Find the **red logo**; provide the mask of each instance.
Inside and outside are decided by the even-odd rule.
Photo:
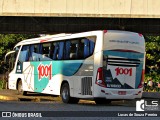
[[[132,68],[128,69],[129,68],[119,68],[119,67],[115,69],[116,73],[116,76],[124,74],[125,75],[133,76],[132,75]]]
[[[40,64],[38,67],[38,70],[39,80],[44,77],[48,78],[47,77],[49,78],[50,81],[52,77],[52,68],[51,63],[48,67],[48,65],[44,65]]]

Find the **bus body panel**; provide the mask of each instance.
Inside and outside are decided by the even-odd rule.
[[[143,69],[143,61],[144,53],[138,53],[128,52],[110,51],[105,51],[104,50],[103,55],[108,58],[106,59],[105,60],[105,61],[107,65],[103,66],[105,67],[106,78],[105,78],[107,86],[107,88],[116,88],[123,89],[121,88],[132,89],[137,89],[139,84],[141,80],[141,74],[138,73],[142,73]]]
[[[118,31],[106,31],[108,32],[104,34],[103,47],[103,51],[98,54],[102,54],[98,56],[104,56],[100,58],[102,59],[98,62],[103,63],[103,65],[98,67],[103,67],[104,80],[106,85],[106,87],[102,87],[96,84],[95,83],[94,90],[94,97],[96,98],[117,99],[130,99],[141,98],[143,88],[138,88],[139,84],[141,84],[142,74],[144,70],[144,62],[145,52],[144,37],[137,33]]]
[[[71,61],[67,60],[63,61],[51,61],[31,62],[24,62],[23,65],[23,76],[19,77],[22,78],[24,77],[24,79],[22,79],[23,83],[24,83],[23,86],[24,91],[36,92],[49,94],[60,95],[60,88],[61,84],[63,81],[67,81],[68,82],[70,86],[71,96],[81,97],[83,96],[82,92],[82,79],[86,78],[90,78],[90,89],[87,85],[84,89],[88,88],[91,92],[91,90],[93,77],[93,56],[91,56],[91,57],[85,60],[77,60]],[[88,97],[90,96],[90,98],[92,94],[90,93]],[[84,94],[88,95],[87,93]]]
[[[17,85],[18,79],[19,79],[23,80],[24,76],[25,75],[20,74],[16,74],[12,72],[9,74],[9,78],[8,82],[9,80],[8,85],[9,89],[16,90],[17,89]]]
[[[92,31],[90,32],[80,33],[68,35],[48,37],[25,40],[17,44],[15,47],[20,46],[20,50],[17,59],[15,63],[15,67],[10,74],[9,81],[9,89],[16,89],[18,79],[21,79],[22,81],[23,90],[26,91],[42,93],[57,95],[60,95],[61,86],[64,81],[69,83],[70,95],[71,97],[82,98],[91,98],[122,99],[129,99],[140,98],[142,94],[142,88],[138,88],[141,81],[142,73],[144,69],[144,60],[145,54],[144,37],[137,33],[128,32],[124,31],[106,31],[108,32],[100,31]],[[24,55],[26,51],[22,51],[24,54],[20,55],[23,46],[27,45],[42,44],[46,42],[46,43],[66,41],[66,40],[78,38],[88,37],[89,36],[94,36],[96,37],[94,50],[92,55],[88,57],[83,59],[67,60],[54,60],[45,56],[40,55],[42,54],[33,53],[34,56],[39,56],[39,61],[31,61],[20,63],[18,63],[18,58],[20,58]],[[103,87],[96,84],[98,69],[103,67],[104,77],[106,87]],[[112,81],[117,78],[116,82]],[[119,82],[120,84],[116,84]]]

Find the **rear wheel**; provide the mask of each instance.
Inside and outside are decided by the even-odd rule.
[[[107,99],[101,98],[98,98],[94,99],[96,104],[110,104],[111,102],[112,101]]]
[[[61,91],[61,98],[64,103],[78,103],[79,99],[77,98],[70,97],[70,91],[68,83],[64,83],[62,86]]]
[[[18,89],[18,94],[21,95],[26,95],[27,93],[27,91],[23,91],[22,85],[22,81],[21,80],[18,82],[17,91]]]

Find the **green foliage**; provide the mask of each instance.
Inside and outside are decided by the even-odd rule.
[[[148,40],[146,43],[146,72],[147,74],[151,74],[151,71],[154,76],[156,71],[157,76],[159,73],[160,75],[160,68],[159,70],[160,64],[160,36],[155,36],[157,37],[153,36],[148,36],[147,39],[148,37],[147,41]]]
[[[0,80],[0,91],[2,88],[2,80]]]
[[[160,36],[147,36],[146,49],[146,63],[145,70],[146,68],[145,75],[145,81],[147,84],[149,80],[153,80],[152,81],[157,83],[160,82]],[[148,87],[147,85],[146,90],[147,91],[159,91],[159,89],[157,89],[157,85],[154,89],[153,87]]]
[[[31,35],[21,34],[0,34],[0,58],[1,60],[4,55],[5,54],[9,51],[12,50],[16,43],[17,43],[25,39],[32,38],[30,37],[35,37],[35,35]]]
[[[5,84],[5,81],[1,80],[0,81],[0,90],[4,88]]]
[[[24,34],[0,34],[0,73],[1,75],[4,71],[2,70],[4,70],[3,66],[3,62],[5,54],[13,49],[15,45],[16,44],[21,41],[25,39],[34,38],[32,37],[37,37],[37,35],[32,34],[34,35]]]
[[[160,36],[147,36],[146,43],[146,68],[145,74],[146,72],[145,80],[146,80],[151,77],[155,82],[160,82],[160,50]],[[34,37],[38,37],[38,35],[21,34],[0,34],[0,74],[3,73],[3,67],[2,62],[6,53],[12,50],[15,45],[16,44],[21,41],[25,39],[34,38]]]

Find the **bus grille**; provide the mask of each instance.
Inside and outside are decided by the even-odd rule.
[[[136,59],[132,59],[122,58],[116,58],[111,57],[107,58],[107,64],[109,65],[116,66],[120,66],[133,67],[138,67],[140,63],[140,60]]]
[[[82,80],[81,83],[81,94],[84,95],[92,95],[92,89],[91,91],[92,83],[92,77],[85,77],[80,80]]]

